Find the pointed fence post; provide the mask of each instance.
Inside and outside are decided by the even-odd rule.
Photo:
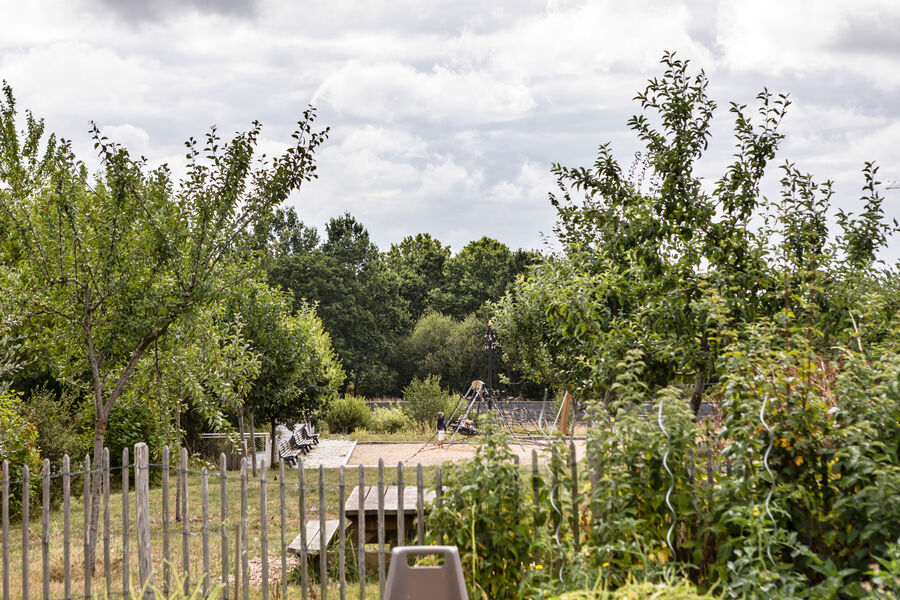
[[[149,478],[149,451],[146,443],[137,443],[135,447],[135,483],[138,554],[139,573],[141,588],[144,592],[144,599],[148,600],[154,598],[150,588],[153,584],[152,561],[150,531]]]

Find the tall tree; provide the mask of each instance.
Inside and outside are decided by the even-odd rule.
[[[227,319],[239,325],[249,349],[259,360],[259,370],[246,392],[243,407],[250,411],[257,423],[269,423],[271,434],[274,440],[276,424],[283,423],[289,425],[312,414],[335,396],[344,379],[343,371],[331,347],[330,339],[310,304],[302,304],[294,315],[291,296],[257,281],[250,281],[234,291],[227,304]]]
[[[457,254],[445,260],[441,286],[430,291],[428,301],[429,307],[460,320],[481,308],[486,302],[499,300],[517,275],[538,258],[536,254],[521,250],[514,253],[503,243],[488,237],[484,237],[469,243]]]
[[[252,234],[257,223],[269,219],[275,207],[304,182],[315,176],[314,152],[327,136],[327,131],[313,131],[314,110],[305,111],[294,135],[295,144],[274,161],[253,160],[261,125],[257,124],[225,143],[213,128],[202,144],[191,138],[187,143],[187,174],[175,183],[167,166],[150,169],[143,159],[136,160],[93,128],[93,140],[102,162],[101,172],[93,178],[75,157],[68,142],[44,136],[44,124],[27,112],[24,132],[17,132],[15,101],[11,89],[4,82],[0,113],[0,216],[5,223],[0,278],[3,293],[15,299],[29,323],[30,343],[43,347],[59,372],[68,375],[88,369],[94,408],[94,458],[99,465],[110,412],[128,384],[146,351],[181,319],[218,300],[257,270]],[[90,531],[91,562],[93,566],[99,519],[100,472],[94,478]]]
[[[413,236],[407,236],[399,244],[392,244],[390,250],[384,254],[384,261],[388,268],[396,274],[400,282],[400,293],[409,306],[411,317],[417,320],[422,316],[426,309],[429,293],[433,290],[440,288],[443,283],[443,268],[451,253],[449,246],[445,246],[427,233],[420,233]]]
[[[377,248],[371,241],[365,227],[348,213],[331,220],[326,227],[327,237],[319,247],[309,252],[284,256],[276,260],[268,275],[270,281],[293,294],[296,308],[305,301],[315,304],[317,312],[347,373],[347,387],[365,395],[379,395],[399,392],[399,383],[396,364],[400,350],[400,341],[410,326],[409,312],[399,292],[399,281],[394,273],[385,268]]]

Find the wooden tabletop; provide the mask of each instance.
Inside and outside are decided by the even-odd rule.
[[[383,488],[384,494],[384,514],[396,515],[399,510],[399,486],[386,486]],[[378,486],[367,486],[363,488],[364,500],[364,506],[363,510],[366,515],[378,513]],[[403,514],[416,514],[418,499],[417,492],[417,486],[404,486],[403,493]],[[359,486],[353,488],[345,504],[345,513],[348,518],[357,518],[359,511]],[[436,496],[435,490],[425,490],[423,498],[426,511]]]

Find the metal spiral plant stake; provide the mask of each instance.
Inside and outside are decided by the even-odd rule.
[[[663,423],[663,412],[664,398],[661,397],[659,402],[658,419],[659,426],[666,438],[667,442],[666,450],[663,457],[663,467],[668,474],[670,479],[670,484],[665,497],[665,501],[668,508],[672,515],[672,522],[666,534],[666,542],[672,554],[673,562],[675,557],[675,550],[672,541],[672,536],[677,519],[677,515],[675,510],[671,503],[671,495],[674,489],[675,481],[674,474],[668,466],[668,459],[671,448],[671,438]]]
[[[763,465],[771,480],[771,485],[765,501],[765,510],[768,517],[774,525],[775,519],[771,512],[770,507],[771,499],[774,493],[775,485],[775,477],[769,465],[768,459],[773,447],[773,438],[771,434],[771,429],[764,418],[765,410],[766,410],[769,398],[766,396],[760,409],[759,418],[760,422],[767,432],[769,440],[763,459]],[[775,566],[775,561],[771,553],[771,545],[767,545],[766,551],[769,559]]]

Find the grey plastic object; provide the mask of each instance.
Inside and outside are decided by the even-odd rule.
[[[395,547],[392,552],[385,596],[385,600],[468,600],[461,562],[456,546],[407,546],[403,547]],[[439,555],[444,557],[444,564],[436,566],[409,566],[409,556],[428,556]]]

